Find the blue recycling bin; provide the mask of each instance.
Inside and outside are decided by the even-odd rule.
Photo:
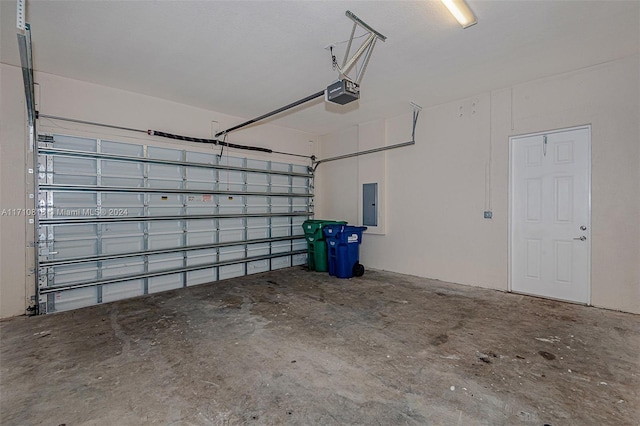
[[[354,276],[362,276],[364,273],[364,268],[359,262],[359,249],[362,239],[362,233],[368,228],[339,224],[328,224],[322,228],[327,242],[328,256],[328,264],[329,274],[341,278],[350,278]]]

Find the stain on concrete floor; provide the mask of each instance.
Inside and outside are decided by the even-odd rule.
[[[299,268],[250,276],[68,312],[32,318],[22,317],[0,322],[0,424],[5,425],[260,425],[269,424],[376,425],[637,425],[640,417],[640,316],[371,270],[362,277],[344,281]]]

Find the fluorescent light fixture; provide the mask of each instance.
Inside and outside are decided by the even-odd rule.
[[[464,0],[441,0],[442,2],[463,28],[467,28],[477,23],[477,19],[473,12]]]

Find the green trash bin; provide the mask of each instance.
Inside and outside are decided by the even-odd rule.
[[[323,227],[328,224],[339,224],[344,225],[348,223],[344,221],[318,220],[306,220],[302,225],[307,243],[308,251],[308,268],[313,271],[326,272],[328,271],[328,260],[327,247],[324,234],[323,233]]]

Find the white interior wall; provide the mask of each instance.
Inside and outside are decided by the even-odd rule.
[[[349,158],[342,160],[320,164],[317,170],[315,181],[315,219],[344,220],[352,224],[357,223],[358,217],[358,158]],[[317,146],[320,159],[333,157],[358,152],[358,127],[353,127],[342,131],[323,136]]]
[[[42,73],[35,73],[37,109],[44,114],[97,122],[139,129],[151,129],[177,134],[206,138],[212,136],[212,120],[218,121],[217,130],[228,128],[245,120],[243,119],[121,90]],[[25,195],[32,183],[28,183],[26,145],[27,141],[25,104],[21,68],[0,64],[1,93],[0,100],[0,209],[24,209],[33,207]],[[25,215],[0,217],[0,318],[24,314],[34,290],[33,276],[27,272],[33,265],[33,251],[26,246],[33,237],[33,229]],[[308,155],[312,154],[315,135],[267,124],[263,124],[229,134],[228,142],[269,148],[279,151]],[[143,134],[45,119],[40,119],[38,131],[139,143],[160,146],[219,152],[219,148],[196,143],[174,142]],[[238,150],[225,149],[225,153],[236,156],[290,163],[309,164],[303,158]]]
[[[508,290],[508,204],[509,136],[588,124],[592,124],[592,305],[640,313],[640,113],[639,56],[635,55],[628,58],[506,88],[428,109],[421,113],[414,146],[386,152],[386,235],[364,234],[360,260],[365,266],[466,284]],[[317,176],[317,192],[322,196],[315,209],[319,216],[358,223],[358,194],[362,169],[370,166],[361,158],[320,165]],[[352,150],[359,145],[357,129],[320,137],[320,157],[326,157]],[[409,114],[386,121],[386,144],[392,144],[410,140],[411,118]],[[483,219],[484,209],[493,210],[493,219]]]
[[[357,196],[358,204],[358,216],[359,220],[358,225],[363,225],[362,221],[363,213],[363,184],[370,183],[377,183],[377,226],[368,226],[367,232],[372,235],[385,234],[386,228],[386,154],[382,152],[369,154],[358,158],[357,162],[358,178],[358,192]],[[381,147],[386,145],[386,120],[382,119],[358,125],[358,151],[365,151]]]
[[[0,211],[4,209],[25,209],[27,205],[25,177],[26,173],[26,114],[21,69],[0,64]],[[26,217],[22,215],[0,215],[0,317],[4,317],[24,314],[26,306],[26,267],[27,239],[26,232],[27,226]]]

